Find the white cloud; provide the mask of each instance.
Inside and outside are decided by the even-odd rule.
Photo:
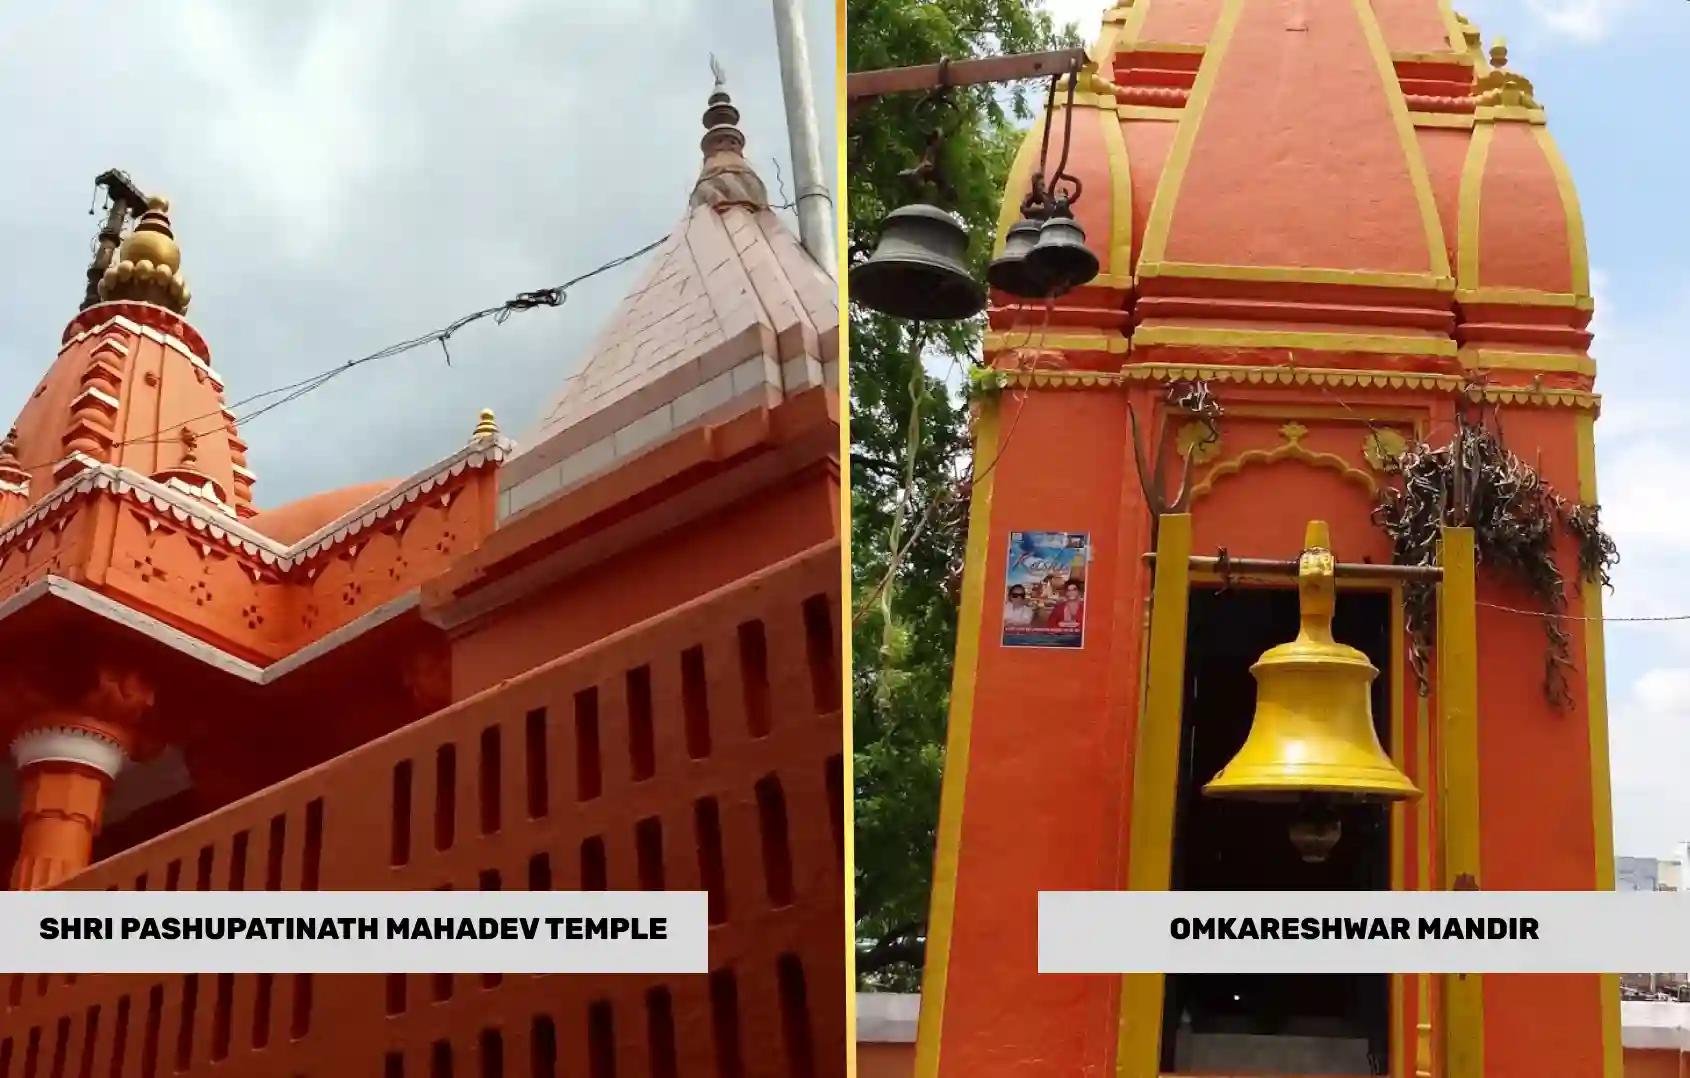
[[[1607,39],[1615,24],[1634,6],[1635,0],[1526,0],[1528,8],[1541,20],[1543,25],[1556,35],[1583,43],[1594,43]]]
[[[1616,851],[1625,856],[1664,856],[1672,844],[1690,839],[1690,753],[1683,751],[1690,740],[1690,667],[1651,669],[1638,678],[1628,695],[1616,699],[1609,709],[1611,757],[1615,811]]]

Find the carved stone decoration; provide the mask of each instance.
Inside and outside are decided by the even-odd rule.
[[[1362,453],[1374,470],[1384,472],[1392,470],[1395,461],[1407,449],[1407,438],[1400,432],[1391,428],[1374,428],[1364,437]]]

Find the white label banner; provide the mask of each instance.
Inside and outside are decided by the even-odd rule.
[[[1039,892],[1038,961],[1040,973],[1607,973],[1690,970],[1690,892],[1219,892],[1067,892]]]
[[[0,892],[0,973],[285,973],[413,972],[418,973],[705,973],[708,967],[707,894],[701,891],[606,892],[429,891],[421,892],[136,892],[54,891]]]

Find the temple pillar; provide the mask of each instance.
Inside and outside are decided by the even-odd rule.
[[[44,889],[55,885],[90,865],[93,840],[98,832],[110,787],[126,758],[124,747],[111,735],[78,726],[55,724],[30,728],[13,740],[10,748],[20,775],[20,836],[18,853],[9,882],[14,890]]]

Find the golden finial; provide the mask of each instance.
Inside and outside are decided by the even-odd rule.
[[[490,409],[484,409],[480,412],[478,421],[472,433],[472,441],[498,436],[499,431],[494,411]]]
[[[1508,52],[1506,39],[1499,36],[1494,41],[1489,51],[1490,66],[1499,69],[1506,67],[1508,60]]]
[[[148,207],[118,252],[117,257],[99,281],[99,294],[103,300],[136,300],[156,304],[184,314],[191,295],[180,272],[181,252],[175,240],[168,214],[170,204],[167,198],[155,195],[148,198]]]

